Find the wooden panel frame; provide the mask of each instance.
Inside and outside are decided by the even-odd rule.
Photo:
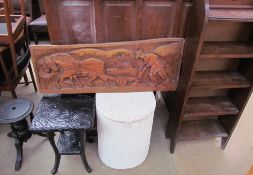
[[[176,4],[174,1],[150,1],[145,0],[143,3],[142,26],[141,39],[146,39],[164,37],[168,37],[172,35],[173,29],[173,23],[175,12],[176,6],[175,8]]]
[[[118,2],[112,1],[102,1],[102,14],[103,12],[102,17],[103,29],[104,41],[116,42],[119,41],[129,41],[134,40],[135,31],[136,11],[136,1],[116,1]]]
[[[48,25],[48,29],[50,40],[52,44],[68,44],[91,43],[96,43],[96,28],[94,24],[95,18],[94,4],[92,0],[78,0],[74,1],[64,0],[43,0],[43,5],[46,15]]]
[[[43,93],[57,93],[61,94],[72,93],[86,93],[109,92],[122,92],[145,91],[172,91],[176,89],[182,60],[182,54],[184,43],[184,39],[180,38],[165,38],[161,39],[156,39],[137,41],[94,44],[64,45],[44,45],[30,46],[31,50],[34,69],[36,74],[39,91]]]

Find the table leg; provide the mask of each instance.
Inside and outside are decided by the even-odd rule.
[[[8,137],[13,138],[13,135],[11,131],[7,134]]]
[[[88,173],[90,173],[92,170],[89,165],[87,161],[85,153],[86,141],[86,134],[85,130],[82,130],[80,136],[80,156],[85,168]]]
[[[86,141],[89,143],[93,143],[94,141],[95,140],[87,135],[86,136]]]
[[[32,112],[30,114],[30,120],[31,124],[34,118],[34,116]]]
[[[58,170],[61,157],[61,155],[60,155],[55,143],[54,136],[56,135],[52,132],[48,133],[47,132],[47,136],[52,147],[55,154],[55,161],[53,169],[51,171],[52,174],[56,174]]]
[[[21,167],[22,163],[23,155],[23,142],[19,140],[15,139],[15,145],[17,152],[17,156],[15,166],[15,171],[19,171]]]

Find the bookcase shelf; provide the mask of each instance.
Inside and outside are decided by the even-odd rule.
[[[216,5],[218,6],[213,5],[215,6],[210,6],[210,9],[208,15],[209,20],[216,21],[229,21],[246,22],[253,22],[253,6],[249,5],[237,6],[222,6]]]
[[[238,122],[250,96],[252,94],[253,72],[253,23],[249,25],[244,25],[245,22],[249,23],[253,21],[253,6],[244,4],[238,6],[239,0],[236,5],[229,1],[227,5],[214,5],[210,6],[208,0],[193,0],[194,5],[191,12],[190,17],[193,20],[188,24],[186,40],[186,46],[184,51],[183,64],[177,90],[172,98],[174,105],[166,103],[170,110],[170,115],[167,126],[166,133],[166,137],[170,138],[170,153],[174,152],[177,140],[194,139],[198,139],[210,137],[221,137],[221,148],[225,148]],[[198,95],[194,92],[200,92]],[[244,33],[243,31],[249,31]]]
[[[204,59],[215,58],[215,59],[220,58],[253,58],[253,43],[233,42],[205,42],[203,46],[202,52],[200,57]]]
[[[242,76],[239,72],[235,71],[227,70],[229,71],[202,71],[196,72],[194,77],[192,87],[197,89],[198,88],[220,89],[229,88],[247,88],[251,86],[251,84],[246,78]]]
[[[178,140],[184,140],[201,139],[213,137],[227,137],[228,135],[220,123],[217,119],[207,119],[209,120],[191,121],[183,122],[182,127],[182,128],[179,133]]]
[[[194,120],[203,118],[204,119],[209,116],[228,115],[237,114],[239,113],[239,109],[234,105],[228,97],[196,97],[194,98],[189,98],[187,103],[185,107],[183,119],[184,121],[187,120]]]

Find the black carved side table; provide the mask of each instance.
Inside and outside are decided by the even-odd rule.
[[[55,163],[53,168],[51,172],[53,174],[57,173],[60,161],[61,155],[80,155],[85,168],[86,168],[87,172],[91,172],[92,170],[88,164],[85,153],[86,135],[86,129],[92,128],[94,124],[95,110],[95,94],[76,94],[74,95],[58,95],[46,97],[43,97],[39,104],[34,118],[32,124],[30,128],[31,131],[37,133],[46,133],[46,134],[53,149],[55,154]],[[55,136],[54,132],[60,132],[60,136],[56,147],[54,136]]]
[[[10,124],[12,132],[12,136],[14,137],[15,141],[15,145],[17,152],[17,156],[15,165],[15,169],[16,171],[20,170],[22,162],[23,152],[23,142],[27,142],[27,141],[32,135],[29,131],[28,123],[25,118],[29,116],[30,116],[31,121],[33,119],[33,115],[32,112],[33,108],[33,104],[28,100],[20,98],[18,99],[14,99],[4,103],[0,105],[0,123]]]

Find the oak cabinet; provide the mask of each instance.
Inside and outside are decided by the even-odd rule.
[[[53,44],[74,43],[95,43],[106,42],[127,41],[145,39],[171,37],[174,25],[174,21],[177,20],[175,14],[176,8],[181,0],[158,0],[154,1],[148,0],[123,0],[119,1],[115,0],[76,0],[72,1],[66,0],[56,0],[52,1],[48,0],[43,0],[43,5],[44,3],[49,29],[50,39]]]

